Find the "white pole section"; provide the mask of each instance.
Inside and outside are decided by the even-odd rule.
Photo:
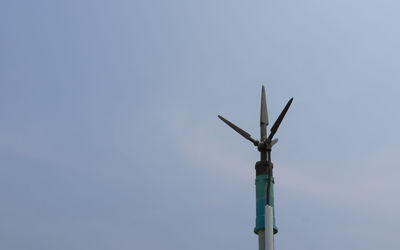
[[[273,209],[271,206],[267,205],[265,207],[265,250],[274,250],[274,241],[273,222]]]

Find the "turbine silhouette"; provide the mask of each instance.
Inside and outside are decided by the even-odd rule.
[[[261,245],[261,238],[264,238],[259,234],[264,233],[265,223],[265,211],[264,209],[267,205],[274,208],[272,184],[274,183],[273,176],[273,165],[271,161],[271,152],[272,148],[278,141],[278,139],[273,139],[293,100],[293,98],[290,99],[272,126],[269,134],[267,137],[267,127],[269,124],[265,90],[264,86],[262,86],[261,101],[260,124],[260,140],[253,139],[250,134],[220,115],[217,116],[229,126],[245,138],[253,143],[257,148],[260,153],[260,160],[256,164],[256,203],[257,210],[256,225],[254,232],[259,235],[259,240]],[[275,216],[273,216],[273,234],[276,234],[278,230],[275,224]]]

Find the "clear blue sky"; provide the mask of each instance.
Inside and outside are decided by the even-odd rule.
[[[323,1],[315,0],[267,0],[241,1],[235,0],[171,1],[12,1],[0,2],[0,247],[9,250],[109,250],[257,249],[257,239],[253,232],[255,217],[254,164],[259,155],[251,145],[216,118],[220,113],[251,133],[255,138],[258,134],[259,104],[261,85],[266,87],[270,120],[274,120],[290,97],[294,97],[294,102],[276,136],[280,139],[273,152],[276,181],[276,217],[280,231],[276,238],[276,250],[399,249],[400,203],[398,196],[400,189],[400,115],[400,70],[399,2],[386,0]]]

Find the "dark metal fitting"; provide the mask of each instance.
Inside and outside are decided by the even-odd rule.
[[[268,169],[265,164],[260,161],[258,161],[255,165],[256,172],[256,176],[264,174],[267,174],[268,173]]]
[[[258,151],[261,151],[266,149],[265,141],[264,143],[263,141],[259,143],[258,146]]]

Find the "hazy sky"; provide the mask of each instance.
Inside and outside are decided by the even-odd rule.
[[[253,231],[255,216],[254,165],[259,156],[253,146],[220,121],[216,116],[220,113],[258,138],[261,84],[266,87],[270,121],[274,121],[289,98],[294,97],[294,101],[276,136],[280,140],[272,154],[276,178],[275,195],[277,224],[280,230],[276,238],[276,250],[370,250],[374,249],[398,250],[400,226],[400,133],[400,84],[400,2],[385,0],[285,0],[126,1],[34,1],[2,0],[0,7],[0,250],[150,250],[257,249],[257,238]]]

